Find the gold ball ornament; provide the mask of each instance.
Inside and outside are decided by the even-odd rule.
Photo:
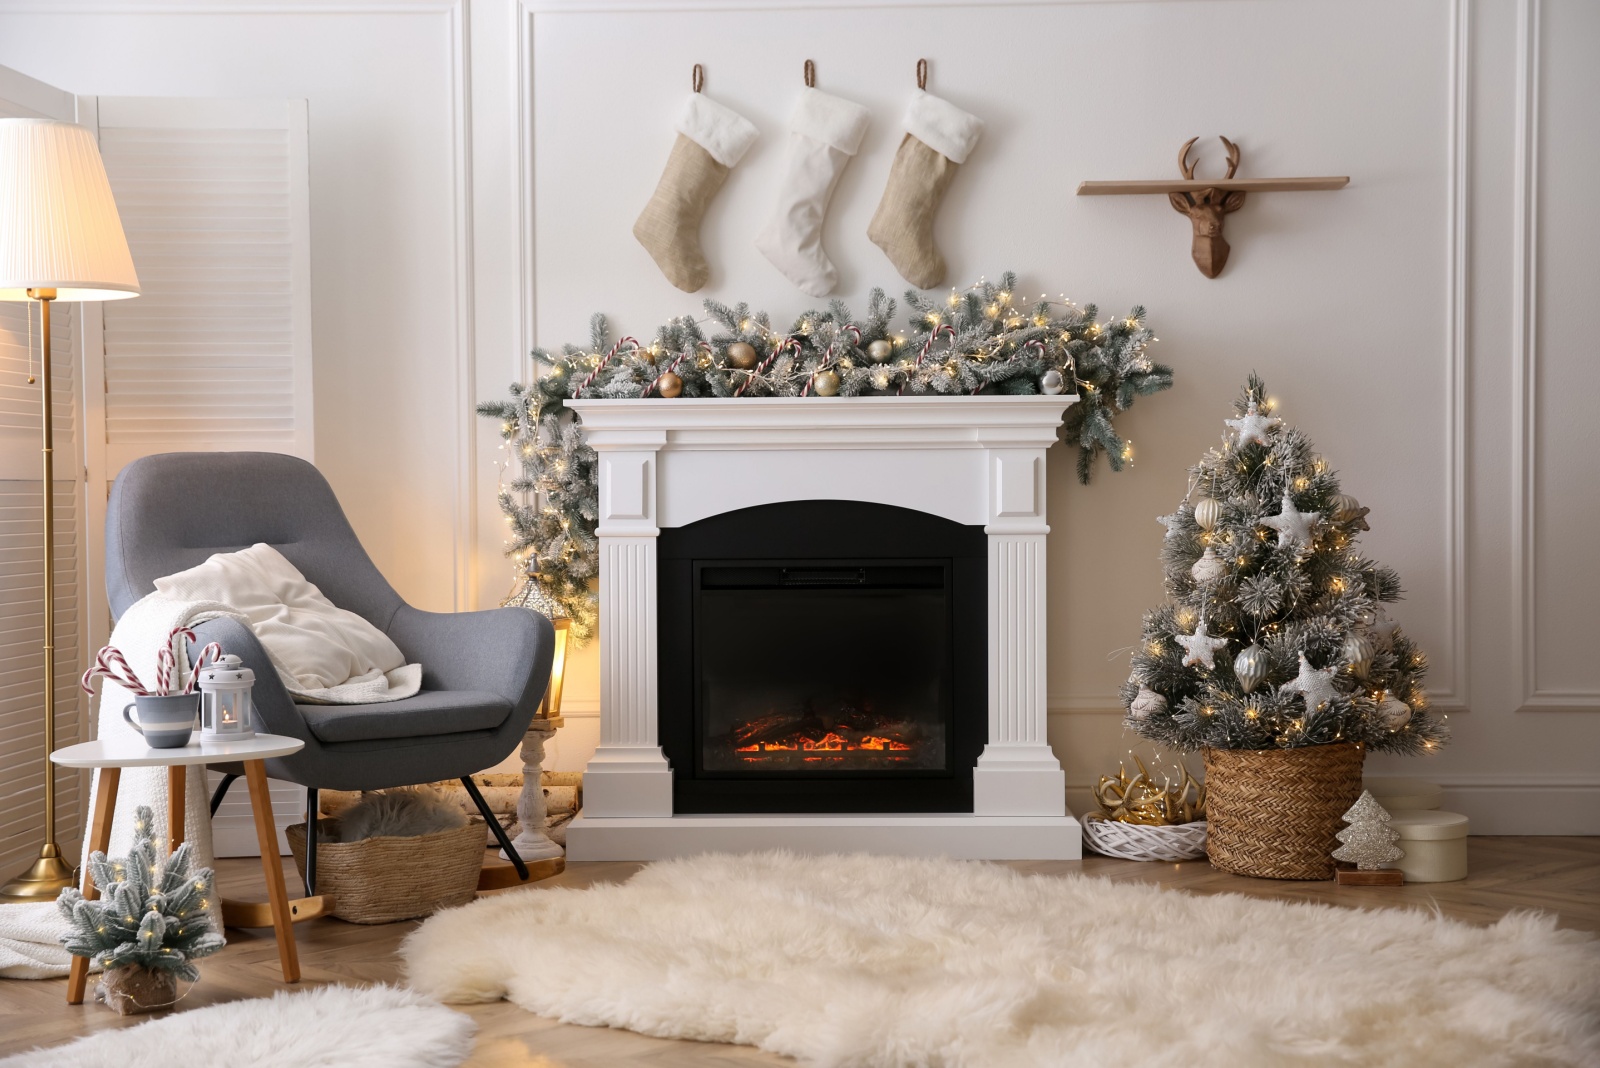
[[[1330,509],[1336,522],[1343,524],[1352,524],[1364,531],[1371,529],[1365,517],[1371,510],[1361,506],[1356,498],[1347,494],[1338,494],[1330,501]]]
[[[683,379],[674,372],[667,372],[661,376],[658,386],[659,392],[662,397],[670,399],[680,396],[683,390]]]
[[[1363,633],[1351,633],[1344,641],[1342,649],[1343,658],[1350,668],[1353,675],[1363,679],[1367,677],[1375,651],[1375,642]]]
[[[831,397],[837,394],[841,386],[840,376],[832,370],[824,370],[817,373],[813,379],[813,386],[815,394],[825,397]]]
[[[1220,520],[1222,512],[1222,504],[1214,498],[1204,497],[1197,501],[1194,507],[1194,515],[1196,523],[1201,529],[1209,531],[1215,528]]]
[[[757,366],[759,359],[759,355],[756,349],[748,343],[740,341],[730,344],[727,349],[727,356],[729,364],[736,369],[749,370]]]
[[[893,356],[893,344],[887,339],[878,339],[869,343],[867,347],[867,353],[870,360],[875,363],[885,363]]]

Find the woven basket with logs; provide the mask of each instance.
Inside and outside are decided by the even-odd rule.
[[[1252,750],[1204,749],[1207,795],[1207,854],[1213,866],[1232,873],[1265,878],[1315,880],[1331,879],[1336,865],[1331,855],[1336,846],[1342,816],[1360,796],[1364,749],[1357,744],[1339,743],[1288,749]]]
[[[417,836],[379,836],[346,843],[336,841],[339,821],[325,818],[318,822],[317,891],[333,897],[332,916],[354,923],[379,924],[428,915],[437,910],[467,903],[474,898],[485,857],[485,823],[479,818],[461,827]],[[288,826],[285,833],[302,878],[305,870],[305,823]]]

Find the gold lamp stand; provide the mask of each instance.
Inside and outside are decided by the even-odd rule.
[[[54,767],[48,759],[56,743],[54,570],[55,554],[51,332],[51,302],[104,301],[139,296],[140,286],[105,169],[92,131],[77,124],[42,118],[0,117],[0,301],[38,302],[42,314],[42,443],[44,568],[43,585],[43,737],[45,753],[44,840],[38,858],[27,871],[0,888],[0,899],[29,901],[53,898],[73,883],[73,866],[66,862],[56,841],[56,799]]]
[[[53,900],[65,889],[75,884],[75,868],[64,860],[56,839],[55,770],[47,757],[55,748],[55,666],[53,464],[53,427],[50,302],[58,296],[53,288],[29,288],[26,295],[40,304],[42,331],[42,355],[40,381],[42,388],[42,445],[44,569],[43,619],[44,715],[45,780],[44,801],[44,841],[38,858],[27,870],[0,888],[0,898],[18,901]]]

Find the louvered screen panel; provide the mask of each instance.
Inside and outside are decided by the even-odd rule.
[[[36,304],[0,301],[0,479],[38,479],[41,474],[41,384],[28,382],[30,374],[37,379],[39,370],[40,322]],[[52,305],[52,387],[56,461],[60,470],[70,473],[81,461],[75,454],[77,414],[76,392],[77,380],[73,325],[77,310],[73,304]],[[32,353],[30,360],[30,316]]]
[[[42,505],[39,480],[0,480],[0,632],[0,874],[0,879],[8,878],[32,862],[42,841],[45,758],[42,709],[43,579]],[[56,746],[80,742],[80,695],[76,682],[80,669],[79,511],[74,482],[60,481],[55,493]],[[83,823],[79,773],[65,769],[56,771],[58,842],[78,841]]]
[[[310,382],[303,124],[290,103],[100,98],[100,145],[144,291],[139,299],[104,304],[105,434],[112,473],[137,455],[180,449],[261,449],[310,455]]]

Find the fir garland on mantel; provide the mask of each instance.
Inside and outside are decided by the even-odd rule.
[[[771,397],[835,396],[1077,393],[1079,400],[1066,411],[1063,436],[1078,445],[1077,477],[1087,484],[1098,455],[1119,471],[1131,458],[1131,447],[1114,429],[1115,414],[1130,407],[1137,396],[1170,388],[1174,372],[1145,355],[1154,337],[1137,305],[1127,316],[1099,321],[1096,307],[1042,297],[1027,307],[1009,271],[997,284],[984,280],[939,302],[915,291],[905,293],[911,315],[907,330],[892,329],[897,303],[874,288],[865,318],[857,320],[840,300],[799,316],[786,331],[775,330],[768,314],[706,300],[706,319],[674,318],[660,327],[648,345],[629,337],[612,342],[604,315],[593,316],[589,346],[566,345],[558,357],[537,348],[531,355],[551,369],[532,386],[512,384],[509,399],[479,404],[478,414],[500,420],[508,471],[515,460],[518,474],[501,482],[499,503],[509,526],[507,555],[516,563],[520,580],[534,580],[571,616],[574,641],[585,641],[594,633],[598,568],[596,459],[567,400],[578,398]]]

